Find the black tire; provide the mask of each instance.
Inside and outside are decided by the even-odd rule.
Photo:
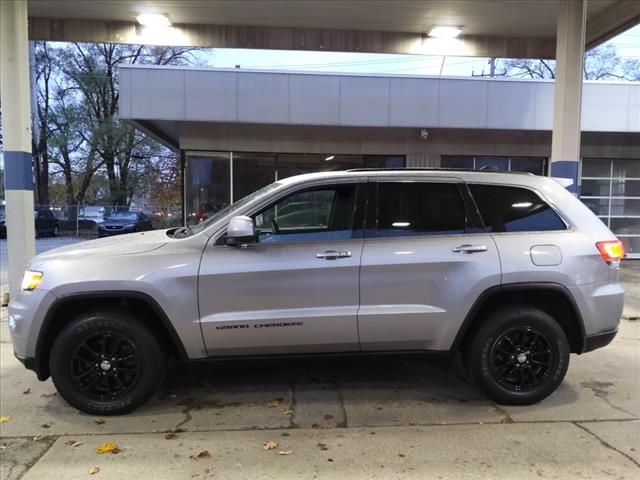
[[[144,404],[152,395],[164,379],[166,368],[166,359],[162,348],[156,337],[136,319],[124,312],[111,310],[83,313],[63,329],[54,342],[50,355],[50,369],[53,382],[61,396],[71,405],[88,414],[115,415],[129,413]]]
[[[565,376],[569,362],[569,344],[564,331],[554,319],[543,311],[531,307],[517,305],[507,307],[492,314],[474,335],[469,344],[465,357],[468,372],[474,384],[496,403],[514,405],[529,405],[542,400],[555,391]]]

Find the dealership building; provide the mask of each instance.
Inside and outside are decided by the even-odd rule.
[[[549,175],[555,83],[548,81],[355,74],[327,74],[275,71],[252,71],[236,69],[206,69],[123,65],[120,69],[120,117],[179,152],[183,158],[184,200],[183,212],[187,220],[203,217],[278,179],[303,173],[360,168],[416,167],[493,169]],[[622,240],[630,257],[640,257],[640,82],[584,82],[582,100],[580,160],[575,180],[579,196]]]
[[[298,73],[121,68],[121,116],[183,153],[185,169],[185,212],[188,217],[219,208],[265,183],[300,172],[361,166],[444,166],[489,167],[533,171],[573,180],[572,191],[578,191],[623,240],[633,256],[640,250],[638,171],[638,84],[583,84],[584,53],[640,23],[640,2],[632,0],[546,0],[542,8],[540,0],[381,0],[373,2],[308,0],[293,2],[278,0],[242,1],[230,0],[177,2],[173,1],[97,0],[80,4],[77,0],[0,1],[0,62],[7,211],[10,294],[18,293],[24,267],[35,253],[29,67],[29,40],[299,51],[405,54],[455,57],[555,59],[555,83],[469,79],[302,74]]]

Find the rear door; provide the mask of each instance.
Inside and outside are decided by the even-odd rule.
[[[362,350],[445,350],[449,349],[465,317],[480,294],[489,287],[500,284],[500,262],[496,246],[490,235],[482,233],[475,210],[471,208],[468,191],[464,183],[454,178],[439,178],[433,179],[380,180],[372,183],[367,212],[366,237],[362,255],[360,285],[361,302],[358,314],[358,323]]]

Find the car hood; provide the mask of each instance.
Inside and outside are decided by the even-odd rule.
[[[35,257],[30,264],[34,266],[43,261],[69,259],[85,257],[104,256],[115,256],[136,254],[143,253],[158,249],[166,244],[170,241],[166,234],[166,230],[156,230],[152,231],[122,235],[101,239],[86,241],[71,245],[53,249],[43,253]]]

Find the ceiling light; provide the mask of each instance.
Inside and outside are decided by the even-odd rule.
[[[459,36],[462,31],[462,27],[450,26],[433,26],[428,32],[428,37],[439,38],[455,38]]]
[[[142,13],[135,16],[138,23],[144,26],[153,28],[160,27],[171,27],[172,23],[168,15],[155,13]]]
[[[326,161],[330,161],[334,159],[336,157],[333,155],[332,155],[325,157],[324,161],[325,160]]]

